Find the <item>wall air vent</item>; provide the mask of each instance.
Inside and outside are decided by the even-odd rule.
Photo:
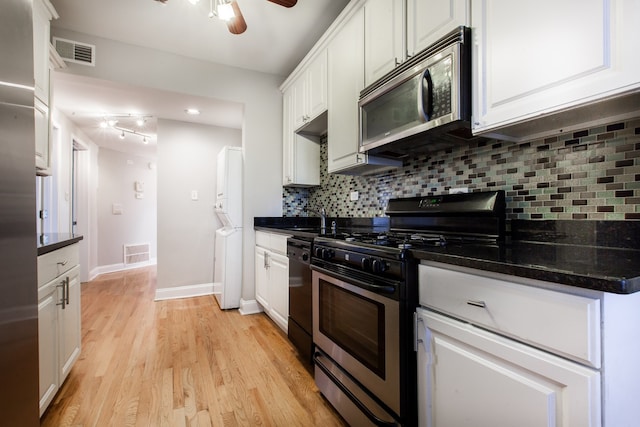
[[[125,244],[123,248],[124,250],[124,265],[134,264],[142,262],[148,262],[150,259],[150,243],[142,243],[140,244]]]
[[[95,66],[95,46],[66,39],[53,37],[53,43],[57,52],[64,61],[80,64]]]

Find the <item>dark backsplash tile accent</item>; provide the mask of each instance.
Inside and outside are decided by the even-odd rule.
[[[640,133],[640,118],[624,122],[595,127],[524,142],[509,142],[492,140],[462,144],[454,148],[433,153],[417,155],[406,160],[403,167],[370,176],[355,176],[328,174],[326,135],[321,141],[321,186],[312,188],[283,188],[283,211],[285,216],[307,216],[306,205],[324,207],[330,217],[371,217],[383,215],[390,198],[422,196],[448,193],[450,188],[467,187],[470,191],[505,190],[507,197],[507,216],[509,220],[640,220]],[[359,200],[351,202],[349,194],[354,191],[359,192]]]

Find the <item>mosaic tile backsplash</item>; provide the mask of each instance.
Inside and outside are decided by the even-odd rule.
[[[347,176],[327,173],[327,150],[326,137],[321,144],[321,186],[309,189],[283,187],[283,211],[285,216],[307,216],[306,207],[324,206],[329,216],[340,217],[365,217],[382,216],[389,199],[394,198],[446,194],[452,188],[467,187],[471,191],[506,190],[508,219],[582,220],[640,220],[640,118],[629,121],[600,126],[546,138],[516,143],[494,140],[463,145],[440,152],[418,155],[406,160],[403,167],[371,176]],[[357,201],[349,200],[352,191],[360,193]]]

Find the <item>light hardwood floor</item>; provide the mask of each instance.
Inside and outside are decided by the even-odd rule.
[[[343,422],[318,391],[310,374],[301,363],[286,336],[263,314],[241,316],[237,310],[221,311],[212,296],[154,302],[156,272],[154,266],[125,272],[107,274],[82,285],[82,351],[79,359],[41,421],[41,426],[242,426],[249,425],[272,426],[345,426]]]

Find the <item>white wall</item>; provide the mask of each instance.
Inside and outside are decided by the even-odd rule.
[[[157,254],[157,213],[157,197],[156,158],[138,156],[108,149],[101,148],[98,157],[98,177],[99,184],[97,195],[98,239],[98,264],[101,269],[109,268],[115,270],[123,268],[123,245],[128,244],[150,243],[150,260],[155,261]],[[144,182],[144,188],[142,192],[136,192],[135,182]],[[121,206],[122,214],[113,214],[113,204]],[[141,194],[144,198],[136,198],[137,193]]]
[[[278,88],[284,77],[214,64],[83,34],[52,28],[52,35],[96,45],[96,67],[69,64],[65,72],[79,74],[112,81],[243,103],[245,111],[242,133],[242,144],[244,151],[244,184],[243,289],[242,296],[245,301],[255,299],[254,280],[254,256],[255,234],[253,230],[253,216],[282,216],[282,188],[281,184],[282,166],[282,96]],[[158,264],[162,262],[163,241],[158,240]],[[162,186],[163,172],[158,168],[158,185]],[[158,281],[164,280],[161,276],[166,272],[158,270]],[[177,252],[167,246],[166,253]],[[158,221],[163,213],[159,205]]]
[[[59,138],[53,142],[52,151],[52,171],[57,198],[53,203],[56,213],[57,223],[52,225],[52,232],[65,233],[71,233],[72,170],[73,140],[81,141],[88,149],[84,154],[84,175],[86,179],[81,182],[86,195],[85,203],[80,207],[79,226],[79,234],[83,234],[83,240],[80,241],[80,259],[81,269],[80,278],[83,282],[90,279],[90,272],[97,267],[98,236],[96,202],[97,178],[97,160],[99,148],[61,112],[54,108],[51,113],[53,125],[58,129],[54,134]]]
[[[222,226],[214,211],[216,192],[217,155],[224,145],[240,146],[242,141],[240,130],[227,128],[199,125],[177,121],[158,119],[158,244],[157,289],[162,289],[196,285],[208,285],[213,283],[213,262],[215,230]],[[192,191],[197,191],[199,200],[192,200]]]

